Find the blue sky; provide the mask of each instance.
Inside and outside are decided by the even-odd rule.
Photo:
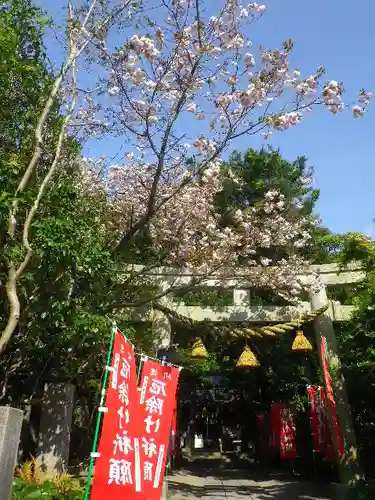
[[[372,220],[375,215],[375,189],[374,130],[375,102],[363,120],[354,120],[348,112],[335,117],[322,109],[310,114],[300,126],[273,137],[272,144],[280,148],[283,155],[290,159],[305,154],[315,169],[315,183],[321,190],[318,210],[327,226],[336,232],[353,231],[374,232]],[[322,63],[326,68],[328,78],[344,82],[346,91],[345,97],[348,102],[361,86],[375,92],[375,39],[373,23],[375,16],[375,4],[374,0],[337,1],[268,0],[266,14],[255,29],[261,32],[263,43],[273,47],[290,36],[296,44],[291,61],[304,72],[312,70]]]
[[[375,162],[374,157],[375,131],[374,127],[375,101],[364,118],[354,120],[349,111],[335,116],[321,108],[306,116],[302,124],[285,132],[275,134],[269,142],[273,147],[280,148],[282,155],[291,160],[304,154],[315,169],[315,186],[322,190],[317,209],[325,225],[335,232],[360,231],[375,236],[375,227],[372,220],[375,215]],[[320,64],[327,68],[327,78],[344,82],[346,91],[344,101],[350,103],[355,98],[359,89],[363,87],[375,93],[375,38],[373,24],[375,17],[375,2],[371,0],[359,0],[355,2],[333,0],[329,2],[318,0],[308,2],[299,0],[264,0],[268,9],[262,19],[252,27],[251,37],[256,47],[259,43],[268,48],[277,48],[284,39],[292,38],[295,46],[291,60],[292,66],[301,69],[302,74],[313,72]],[[264,142],[260,136],[247,139],[242,139],[232,145],[242,151],[248,147],[259,148]],[[65,0],[41,0],[37,2],[49,11],[52,6],[55,16],[65,4]],[[50,58],[58,58],[56,44],[49,44]],[[103,149],[103,154],[109,154],[103,144],[98,147]]]

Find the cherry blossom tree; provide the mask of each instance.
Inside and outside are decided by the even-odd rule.
[[[294,45],[290,39],[279,49],[254,48],[249,37],[251,24],[260,21],[266,10],[265,6],[236,0],[220,0],[214,3],[202,0],[150,0],[146,2],[125,0],[67,0],[68,16],[66,34],[67,55],[43,104],[35,135],[35,149],[15,191],[8,215],[9,241],[22,244],[21,259],[9,258],[6,288],[10,308],[9,319],[0,339],[0,353],[8,342],[18,323],[20,305],[17,295],[17,285],[34,254],[30,230],[45,194],[62,162],[64,139],[68,134],[81,140],[112,137],[121,138],[123,158],[114,165],[110,161],[82,160],[81,191],[100,189],[105,191],[114,210],[112,252],[116,254],[133,245],[140,233],[148,235],[160,261],[170,265],[193,267],[203,277],[213,272],[233,274],[239,265],[249,285],[269,286],[283,293],[298,295],[302,286],[297,276],[304,271],[305,263],[292,253],[271,260],[266,250],[271,247],[303,246],[309,237],[307,220],[290,221],[285,216],[287,209],[285,201],[278,192],[269,192],[263,202],[223,218],[214,211],[214,198],[223,186],[222,156],[238,137],[262,134],[266,137],[275,131],[284,131],[299,124],[307,112],[319,104],[334,114],[344,109],[342,84],[334,81],[324,82],[324,68],[304,76],[289,67],[289,57]],[[23,217],[19,203],[38,168],[48,132],[48,118],[57,99],[66,110],[50,166],[43,175],[34,199]],[[363,115],[372,95],[362,89],[351,110],[355,118]]]
[[[212,3],[198,0],[147,1],[147,7],[138,15],[134,14],[133,26],[90,46],[91,61],[101,70],[98,80],[85,94],[85,101],[78,113],[75,126],[83,126],[86,134],[114,135],[121,137],[126,152],[121,163],[109,166],[103,179],[117,215],[116,222],[118,237],[115,248],[122,248],[130,243],[139,232],[146,230],[165,264],[192,267],[202,276],[214,273],[234,274],[241,265],[241,275],[245,270],[247,284],[265,286],[296,296],[303,286],[297,277],[304,272],[306,263],[291,252],[287,258],[280,252],[280,258],[269,259],[268,248],[303,247],[309,238],[309,220],[289,221],[286,216],[288,206],[278,192],[268,192],[263,203],[240,210],[223,219],[214,209],[215,196],[222,188],[224,179],[221,167],[223,153],[238,137],[263,134],[266,138],[275,131],[284,131],[299,124],[307,112],[319,104],[334,114],[344,111],[343,84],[334,81],[324,82],[324,67],[304,76],[289,67],[289,58],[294,45],[291,40],[283,43],[281,49],[254,49],[249,38],[250,27],[263,16],[266,7],[253,2],[245,4],[239,0],[222,0],[214,13]],[[361,90],[357,102],[351,107],[354,118],[363,115],[371,97],[371,93]]]

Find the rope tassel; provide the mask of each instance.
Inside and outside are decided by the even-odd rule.
[[[293,342],[292,349],[292,351],[297,352],[311,352],[313,349],[312,345],[308,339],[307,339],[302,330],[298,330],[296,333],[296,336]]]
[[[239,368],[256,368],[260,366],[258,361],[255,355],[252,351],[248,345],[246,345],[240,357],[237,362],[236,366]]]
[[[206,348],[201,338],[197,338],[192,347],[191,356],[192,358],[203,359],[207,359],[208,357],[208,353]]]

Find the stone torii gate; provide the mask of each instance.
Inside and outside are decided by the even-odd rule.
[[[359,264],[354,262],[343,269],[337,264],[311,266],[311,274],[303,277],[305,283],[311,281],[314,274],[320,275],[321,285],[320,289],[309,293],[310,302],[300,302],[295,306],[251,306],[250,291],[240,275],[223,277],[219,276],[208,276],[199,281],[199,286],[228,288],[233,290],[233,305],[214,307],[189,306],[174,301],[170,293],[165,294],[155,306],[153,321],[153,327],[157,341],[156,348],[167,348],[171,341],[171,327],[168,316],[167,310],[191,321],[198,322],[221,323],[232,324],[234,328],[237,323],[253,325],[264,323],[274,324],[294,320],[309,313],[325,310],[312,321],[318,346],[321,334],[327,339],[329,367],[337,374],[333,380],[338,415],[348,450],[347,460],[336,458],[341,483],[347,484],[353,479],[352,474],[359,475],[356,440],[354,428],[338,351],[338,345],[334,330],[334,323],[348,321],[353,313],[353,305],[344,305],[337,301],[329,300],[327,294],[327,287],[334,285],[355,284],[365,279],[365,273]],[[160,268],[152,271],[151,275],[162,291],[191,286],[198,276],[190,272],[167,268]],[[332,432],[333,443],[337,448],[337,436]]]
[[[159,308],[154,304],[153,319],[153,327],[155,334],[155,351],[169,346],[171,341],[171,325],[165,309],[171,310],[188,319],[198,322],[223,323],[234,326],[238,323],[253,325],[264,323],[274,324],[289,321],[328,306],[324,313],[313,321],[317,338],[322,334],[326,337],[328,345],[328,354],[330,366],[340,373],[340,361],[333,324],[337,322],[348,321],[353,310],[352,306],[343,305],[336,301],[328,301],[326,288],[333,285],[356,283],[364,279],[365,274],[358,263],[352,263],[343,270],[336,264],[311,266],[311,274],[301,277],[308,283],[315,272],[320,275],[322,286],[320,290],[310,294],[310,301],[283,307],[251,305],[249,287],[240,272],[233,276],[198,276],[188,270],[165,268],[159,268],[148,271],[139,266],[130,266],[127,273],[142,273],[158,286],[160,291]],[[49,473],[62,472],[67,470],[72,412],[74,404],[74,386],[59,384],[58,387],[46,386],[46,403],[42,411],[40,433],[43,438],[39,447],[38,460]],[[199,286],[214,287],[224,287],[233,291],[233,305],[214,307],[188,306],[173,301],[172,293],[174,288],[193,286],[198,278]],[[9,481],[13,477],[14,463],[18,446],[14,438],[14,433],[9,433],[9,408],[0,408],[0,463],[10,465],[0,470],[0,485],[8,487]],[[338,414],[343,427],[343,433],[350,450],[350,460],[354,471],[356,464],[356,441],[343,378],[341,374],[334,379],[334,385]],[[347,468],[344,463],[338,463],[341,482],[347,484],[349,480]],[[133,320],[144,321],[146,310],[142,308],[132,310]],[[18,415],[19,428],[22,420],[22,415]]]

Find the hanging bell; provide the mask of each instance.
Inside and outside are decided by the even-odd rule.
[[[201,338],[197,338],[192,347],[191,356],[192,358],[203,359],[207,359],[208,357],[208,353],[206,348]]]
[[[236,366],[239,368],[256,368],[260,366],[258,361],[255,355],[252,351],[249,346],[246,345],[240,357],[237,362]]]
[[[296,333],[296,336],[293,342],[292,349],[292,351],[297,352],[311,352],[313,349],[312,345],[308,339],[307,339],[302,330],[298,330]]]

